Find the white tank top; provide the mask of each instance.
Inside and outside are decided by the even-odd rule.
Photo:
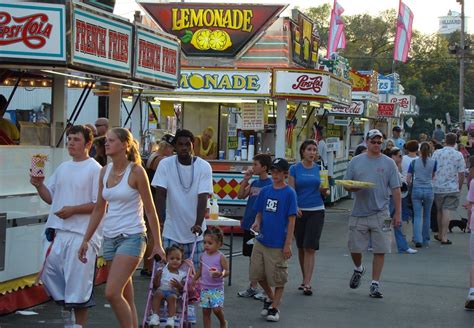
[[[113,162],[107,165],[106,173],[103,178],[103,187],[102,196],[108,203],[108,209],[104,220],[103,233],[106,238],[113,238],[123,234],[129,235],[133,234],[142,233],[146,231],[143,215],[143,203],[138,191],[130,186],[128,182],[131,169],[133,165],[129,164],[120,182],[113,187],[107,188],[107,182],[110,172],[113,167]]]

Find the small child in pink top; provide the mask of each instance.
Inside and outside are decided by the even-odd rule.
[[[204,234],[204,251],[200,258],[199,268],[193,280],[194,284],[199,278],[201,284],[200,305],[203,309],[203,320],[204,328],[211,328],[211,313],[213,312],[219,320],[220,324],[220,328],[227,328],[227,322],[224,317],[223,305],[224,303],[224,277],[228,277],[228,264],[226,258],[219,250],[223,243],[223,233],[218,227],[208,227]]]

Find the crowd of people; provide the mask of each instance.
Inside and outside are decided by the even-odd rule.
[[[93,287],[96,258],[101,245],[108,272],[105,294],[121,327],[139,327],[134,299],[133,274],[143,259],[145,264],[141,274],[152,275],[154,258],[159,257],[164,262],[155,273],[152,312],[148,320],[150,324],[160,323],[160,302],[167,300],[167,327],[173,327],[176,313],[176,302],[185,287],[184,267],[194,267],[196,272],[190,284],[194,286],[199,282],[204,327],[211,327],[211,313],[218,318],[220,327],[227,327],[223,309],[224,301],[224,280],[229,274],[227,261],[219,250],[223,243],[223,232],[214,227],[206,228],[205,213],[209,196],[213,193],[212,170],[208,162],[194,154],[195,137],[189,130],[178,130],[176,135],[165,135],[159,143],[159,150],[143,164],[136,143],[128,130],[121,128],[109,129],[107,120],[99,118],[94,126],[72,126],[67,132],[67,147],[71,160],[61,164],[48,179],[31,177],[31,182],[42,199],[51,206],[45,233],[45,259],[40,275],[46,289],[54,300],[64,305],[65,315],[82,327],[87,323],[87,309],[94,305]],[[403,140],[400,127],[393,130],[393,140],[385,140],[380,130],[370,130],[349,163],[345,179],[374,183],[374,188],[345,187],[356,197],[348,224],[348,246],[354,266],[349,286],[354,289],[359,287],[366,270],[362,263],[362,254],[370,249],[373,257],[369,297],[382,298],[381,279],[385,254],[391,252],[390,235],[393,227],[398,253],[415,254],[431,242],[431,229],[435,231],[433,238],[445,246],[453,243],[446,237],[452,213],[457,208],[465,174],[472,182],[471,170],[466,170],[466,158],[457,147],[458,135],[451,133],[441,136],[436,132],[432,135],[443,139],[439,141]],[[291,246],[295,237],[301,274],[300,289],[305,296],[313,295],[311,284],[325,219],[324,196],[328,190],[321,186],[321,166],[318,162],[318,143],[311,139],[300,144],[300,160],[292,166],[283,158],[272,159],[269,154],[256,154],[252,167],[245,174],[238,193],[240,199],[249,198],[242,224],[243,235],[243,255],[250,257],[249,288],[238,293],[242,297],[261,297],[264,306],[261,314],[268,321],[279,321],[280,306],[288,276],[288,259],[293,255]],[[474,310],[474,265],[471,271],[471,285],[465,307]],[[474,185],[468,192],[469,209],[474,202]],[[406,226],[413,224],[413,238],[407,241]],[[471,257],[474,262],[474,237],[471,237]],[[210,151],[212,147],[201,139],[201,146]],[[103,144],[94,143],[94,134],[103,140]],[[257,284],[262,287],[264,293],[258,293]],[[433,207],[436,213],[436,220],[432,220]],[[470,229],[474,229],[473,219],[469,224]]]

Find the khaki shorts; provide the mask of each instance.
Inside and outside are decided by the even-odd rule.
[[[434,195],[434,199],[437,209],[442,209],[455,210],[458,208],[459,204],[459,192],[456,192],[452,193],[446,193],[438,194],[440,193]]]
[[[283,250],[279,248],[272,248],[264,246],[259,241],[255,241],[251,257],[250,266],[250,281],[265,281],[272,287],[284,287],[288,279],[288,265],[283,256]]]
[[[369,241],[371,240],[372,247],[375,254],[381,254],[390,253],[391,247],[391,240],[390,236],[392,231],[382,231],[385,221],[391,221],[391,219],[387,213],[379,213],[377,214],[365,217],[358,217],[350,216],[349,221],[349,230],[348,247],[351,253],[361,253],[367,250],[369,245]]]

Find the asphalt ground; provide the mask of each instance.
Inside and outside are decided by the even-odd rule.
[[[371,272],[372,253],[368,252],[363,256],[363,262],[367,270],[359,289],[353,290],[348,287],[353,267],[347,248],[347,222],[352,204],[352,200],[344,200],[327,209],[320,249],[317,253],[316,266],[312,285],[314,294],[306,297],[297,288],[302,281],[296,256],[291,257],[289,268],[289,279],[282,302],[279,323],[267,322],[260,315],[262,302],[252,299],[244,299],[237,296],[237,292],[248,287],[248,258],[241,256],[234,257],[232,286],[225,286],[225,315],[230,327],[248,328],[261,327],[424,327],[459,327],[474,328],[474,312],[464,311],[464,302],[469,287],[469,271],[471,263],[468,253],[469,234],[456,230],[448,236],[453,245],[442,245],[436,241],[431,241],[429,248],[424,248],[414,255],[393,253],[387,255],[381,281],[381,288],[384,295],[384,299],[371,299],[368,294]],[[63,327],[59,308],[52,301],[29,309],[38,314],[30,316],[15,314],[0,317],[0,327]],[[119,327],[114,315],[104,296],[104,284],[95,288],[97,306],[90,311],[88,327]],[[139,275],[137,270],[134,279],[136,304],[141,318],[145,307],[146,295],[149,280]],[[241,247],[241,236],[235,236],[235,250],[239,251]],[[466,217],[465,210],[461,208],[453,218]],[[203,327],[199,309],[196,327]],[[213,327],[218,327],[217,320],[214,316]],[[296,246],[292,251],[296,254]],[[411,231],[408,236],[411,240]]]

